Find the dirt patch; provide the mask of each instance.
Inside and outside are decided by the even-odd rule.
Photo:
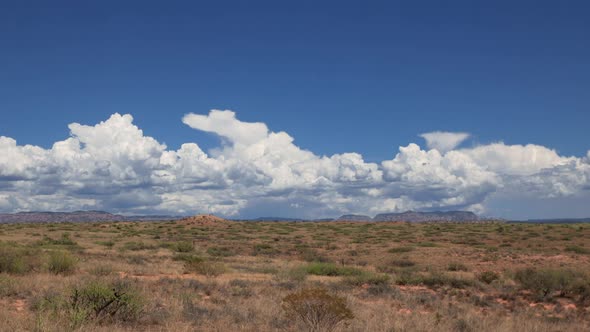
[[[20,312],[24,311],[26,307],[26,303],[25,301],[21,299],[18,299],[14,301],[12,305],[14,309],[18,312]]]
[[[26,301],[22,299],[1,299],[0,302],[0,307],[9,308],[11,312],[23,313],[26,311],[27,305]]]

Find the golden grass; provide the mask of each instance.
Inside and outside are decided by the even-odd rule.
[[[33,270],[22,274],[0,273],[0,290],[0,331],[270,331],[298,331],[304,328],[286,315],[281,307],[284,297],[304,288],[320,287],[344,299],[355,317],[338,326],[338,331],[580,331],[590,330],[590,284],[568,285],[563,292],[551,292],[541,299],[530,290],[524,289],[515,276],[517,272],[526,268],[565,271],[562,275],[590,275],[590,256],[587,252],[590,225],[456,224],[239,222],[196,224],[177,222],[120,223],[0,224],[0,245],[40,251]],[[39,309],[39,303],[48,299],[71,300],[71,289],[88,280],[123,280],[132,283],[145,302],[141,317],[133,321],[97,321],[90,318],[77,323],[70,313]],[[59,275],[50,273],[46,260],[55,252],[69,252],[77,259],[73,272]],[[214,274],[186,269],[186,261],[191,259],[220,267]],[[178,252],[179,242],[187,249]],[[73,243],[59,241],[68,237]],[[347,276],[352,270],[357,276]]]

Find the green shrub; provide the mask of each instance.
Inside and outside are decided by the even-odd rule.
[[[113,266],[105,264],[101,264],[93,267],[90,271],[90,273],[96,276],[106,276],[111,275],[114,271],[114,270]]]
[[[315,250],[310,248],[304,248],[300,253],[301,257],[307,262],[321,262],[323,263],[331,261],[326,257],[320,254]]]
[[[55,251],[50,253],[48,264],[48,270],[55,274],[70,274],[74,272],[77,264],[77,259],[72,255],[68,252],[64,251]]]
[[[477,275],[477,279],[482,282],[486,284],[490,284],[494,281],[498,279],[499,279],[500,275],[497,273],[493,271],[485,271],[483,272],[482,272]]]
[[[448,271],[468,271],[468,267],[464,265],[465,264],[454,262],[451,263],[450,262],[447,268]]]
[[[81,326],[92,321],[108,323],[117,323],[134,322],[138,320],[144,311],[145,302],[133,285],[128,281],[116,279],[109,281],[97,279],[83,282],[72,288],[67,295],[50,290],[39,298],[35,299],[32,305],[32,309],[39,312],[49,312],[54,315],[68,320],[72,329],[77,329]]]
[[[566,252],[573,252],[579,254],[590,254],[590,249],[579,246],[571,245],[573,246],[567,246],[565,249]]]
[[[178,254],[174,256],[173,257],[172,259],[176,261],[181,261],[187,263],[196,263],[205,261],[205,259],[203,257],[191,254]]]
[[[27,272],[28,269],[25,263],[22,252],[17,249],[5,247],[0,247],[0,273],[5,272],[5,273],[20,274]]]
[[[0,297],[10,296],[17,295],[17,293],[16,288],[17,284],[16,280],[12,277],[8,276],[9,275],[0,274]]]
[[[108,248],[111,248],[116,244],[112,241],[98,241],[94,243],[104,246]]]
[[[59,239],[54,239],[46,235],[45,235],[43,239],[37,242],[37,244],[41,246],[46,245],[70,246],[75,246],[78,244],[70,238],[70,234],[66,232],[67,233],[63,233]]]
[[[151,249],[155,249],[155,246],[151,245],[145,243],[140,241],[138,242],[131,241],[125,243],[122,248],[124,250],[128,250],[135,251]]]
[[[424,275],[417,274],[410,271],[404,271],[399,274],[396,277],[395,283],[399,285],[424,285],[429,287],[433,287],[448,286],[454,288],[463,288],[473,285],[473,281],[468,279],[459,278],[442,273],[437,272]]]
[[[287,295],[283,300],[282,306],[288,318],[296,320],[306,326],[309,331],[333,331],[344,321],[355,317],[347,305],[345,299],[334,295],[330,295],[327,290],[320,288],[313,288],[311,289],[305,289],[298,292]]]
[[[282,269],[278,271],[275,275],[276,281],[281,282],[298,282],[296,283],[302,282],[307,278],[307,272],[305,268],[297,267],[296,268]]]
[[[383,274],[378,274],[369,272],[365,272],[361,274],[354,276],[350,276],[346,277],[345,282],[352,285],[356,286],[371,285],[381,285],[388,284],[390,279],[389,275]]]
[[[193,260],[191,261],[185,261],[184,269],[186,273],[195,273],[203,275],[210,277],[218,276],[226,272],[227,269],[223,263],[219,262],[203,260]]]
[[[405,253],[413,251],[415,248],[413,247],[406,246],[402,247],[395,247],[388,250],[389,253]]]
[[[232,296],[241,297],[249,297],[253,295],[253,291],[250,287],[250,285],[247,281],[238,279],[233,279],[235,280],[231,280],[228,284],[230,293]]]
[[[473,285],[473,281],[468,279],[459,278],[451,276],[441,273],[430,273],[422,278],[422,283],[426,286],[431,287],[444,286],[448,286],[454,288],[464,288]]]
[[[219,257],[227,257],[234,256],[235,252],[229,248],[227,247],[211,247],[207,249],[207,253],[212,256]]]
[[[143,310],[144,304],[143,300],[129,282],[121,280],[116,280],[111,282],[107,282],[96,280],[81,285],[73,289],[70,294],[69,303],[70,307],[75,311],[82,312],[86,317],[99,320],[107,319],[117,321],[135,321]]]
[[[556,269],[542,269],[538,270],[531,268],[520,270],[515,273],[515,279],[523,288],[532,292],[537,300],[543,301],[549,299],[557,292],[559,296],[576,295],[583,295],[585,291],[583,286],[576,291],[576,287],[580,287],[588,280],[588,276],[568,270]]]
[[[191,252],[194,250],[194,246],[192,242],[184,241],[179,241],[181,242],[177,242],[172,245],[172,249],[177,252],[186,253]]]
[[[252,253],[254,256],[259,255],[271,255],[271,256],[276,254],[280,252],[272,246],[268,244],[255,244],[254,247],[253,253]]]
[[[13,246],[8,246],[0,245],[0,273],[21,274],[26,273],[39,268],[42,264],[43,255],[38,250]]]
[[[305,269],[307,273],[312,275],[335,276],[349,276],[360,275],[364,272],[362,270],[352,267],[345,266],[341,266],[331,263],[321,263],[317,262],[315,263],[311,263],[306,266]]]
[[[390,263],[394,266],[399,267],[411,267],[416,265],[416,263],[408,259],[395,259]]]
[[[418,245],[416,246],[425,247],[438,247],[439,245],[433,242],[422,242],[415,245]]]

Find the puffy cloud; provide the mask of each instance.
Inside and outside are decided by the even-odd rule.
[[[435,149],[442,153],[455,149],[458,146],[471,135],[467,133],[457,132],[447,132],[437,131],[435,132],[425,133],[420,135],[420,137],[425,138],[428,149]]]
[[[229,139],[234,143],[247,145],[255,143],[267,137],[268,133],[268,127],[263,123],[250,123],[237,120],[234,112],[230,111],[213,110],[207,115],[203,115],[190,113],[184,116],[181,121],[192,128],[208,132],[211,132]]]
[[[475,147],[476,148],[461,150],[468,155],[479,164],[486,165],[488,169],[500,173],[518,175],[529,175],[534,174],[542,170],[568,164],[578,158],[559,156],[556,151],[542,146],[530,144],[526,145],[506,145],[502,143],[497,143]]]
[[[437,149],[425,151],[415,144],[411,144],[406,147],[400,147],[400,151],[393,160],[389,160],[382,163],[385,185],[389,196],[385,203],[395,210],[449,208],[471,208],[479,204],[486,196],[502,186],[501,179],[494,173],[477,164],[468,156],[460,152],[452,151],[442,155]]]
[[[188,114],[181,120],[192,128],[213,133],[224,138],[222,146],[207,153],[194,142],[185,143],[177,150],[171,150],[155,139],[146,135],[134,124],[132,115],[113,114],[109,119],[92,126],[74,123],[69,125],[70,137],[54,143],[50,149],[27,145],[21,146],[12,138],[0,136],[0,211],[102,209],[116,212],[189,214],[207,212],[230,216],[276,215],[281,216],[324,217],[347,213],[375,214],[382,212],[409,210],[462,209],[489,213],[486,204],[490,197],[513,196],[523,192],[532,197],[566,197],[587,190],[590,185],[590,151],[582,158],[561,156],[555,151],[539,145],[508,145],[497,143],[461,149],[456,149],[469,135],[465,133],[434,132],[420,135],[427,140],[427,150],[414,143],[399,148],[399,152],[391,159],[376,163],[366,162],[361,154],[352,152],[325,156],[317,155],[296,145],[293,137],[285,132],[273,132],[263,123],[240,122],[233,111],[212,110],[208,115]]]

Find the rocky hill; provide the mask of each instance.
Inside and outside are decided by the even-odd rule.
[[[186,224],[188,225],[207,226],[223,224],[229,223],[231,221],[209,214],[204,214],[183,218],[179,220],[178,219],[178,223]]]

